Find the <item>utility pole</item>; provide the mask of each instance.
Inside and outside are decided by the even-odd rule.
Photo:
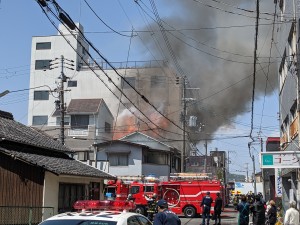
[[[262,177],[263,191],[263,196],[266,196],[265,190],[266,188],[265,189],[265,184],[264,180],[265,182],[264,175],[264,169],[263,168],[261,169]],[[262,137],[260,137],[260,142],[261,150],[260,150],[262,154],[263,150],[263,141]]]
[[[248,176],[248,164],[250,163],[244,163],[246,164],[245,169],[246,167],[246,182],[248,182],[249,181]]]
[[[226,180],[228,184],[230,173],[230,169],[229,171],[230,167],[229,165],[231,164],[230,157],[230,153],[235,153],[235,151],[228,151],[228,157],[227,162],[228,166],[227,164],[228,171],[227,169],[227,175],[226,175],[227,177]]]
[[[69,70],[74,70],[73,68],[65,66],[65,64],[69,65],[70,66],[74,66],[74,64],[71,64],[75,61],[71,60],[65,59],[63,55],[61,55],[60,62],[61,71],[59,76],[60,82],[58,88],[55,90],[58,92],[59,96],[59,100],[57,100],[55,101],[56,107],[56,109],[60,110],[60,139],[62,144],[64,145],[65,143],[65,125],[65,113],[66,109],[64,99],[64,92],[65,92],[64,88],[64,84],[67,80],[69,78],[65,76],[64,72],[64,68],[71,69]],[[50,66],[56,65],[58,63],[52,63],[54,64],[50,64]],[[58,66],[50,68],[50,70],[51,70],[59,67],[56,67]],[[68,61],[71,63],[66,62],[64,61]],[[54,60],[50,61],[53,62]]]
[[[207,143],[207,139],[205,139],[205,145],[204,143],[205,151],[204,166],[204,172],[207,173],[207,146],[208,148]]]
[[[256,196],[257,192],[256,185],[255,170],[255,159],[253,153],[252,155],[251,159],[252,157],[253,169],[253,175],[254,189],[254,193]]]
[[[182,117],[183,135],[183,146],[181,154],[181,172],[185,172],[185,168],[186,164],[185,162],[186,144],[186,98],[186,82],[185,77],[182,77],[182,94],[183,108]]]
[[[66,77],[64,73],[64,57],[62,54],[61,59],[61,66],[60,83],[59,93],[60,105],[60,113],[61,117],[60,126],[60,138],[63,145],[65,144],[65,136],[64,132],[65,128],[64,126],[65,122],[64,117],[65,119],[65,111],[64,94],[64,82],[66,82]]]

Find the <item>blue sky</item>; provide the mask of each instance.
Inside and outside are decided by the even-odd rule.
[[[0,3],[0,24],[2,29],[0,47],[0,92],[7,90],[11,90],[10,94],[0,98],[0,109],[7,111],[12,112],[16,120],[27,125],[27,115],[28,93],[29,84],[30,64],[31,40],[32,36],[44,36],[57,34],[58,33],[43,13],[35,0],[18,0],[14,1],[8,0],[2,0]],[[146,60],[152,57],[152,54],[146,46],[143,46],[137,36],[132,38],[119,35],[113,32],[97,19],[83,0],[57,0],[63,9],[65,9],[74,21],[82,23],[89,39],[100,51],[106,58],[113,62],[131,60]],[[101,18],[116,31],[129,31],[121,34],[130,35],[130,29],[138,30],[147,26],[152,21],[141,10],[133,0],[121,1],[123,0],[87,0]],[[279,135],[278,107],[278,94],[276,88],[271,94],[265,97],[261,94],[255,101],[253,122],[254,126],[253,135],[258,136],[258,131],[265,142],[267,136],[275,136]],[[252,163],[249,156],[248,147],[249,138],[239,138],[235,139],[230,139],[216,140],[208,144],[208,149],[213,151],[216,147],[220,150],[230,151],[230,168],[231,172],[245,174],[245,164],[249,162],[249,175],[252,171]],[[246,105],[245,113],[239,113],[232,123],[220,128],[214,136],[221,137],[231,135],[248,135],[250,131],[251,121],[251,106],[249,101]],[[162,18],[171,15],[174,5],[170,5],[168,1],[164,2],[160,0],[155,2],[158,10]],[[260,150],[260,145],[255,143],[251,152],[256,156],[256,166],[258,169],[258,153]],[[197,145],[203,154],[204,151],[203,142]],[[149,1],[141,1],[140,4],[145,3],[149,6]],[[254,31],[254,27],[248,28]],[[183,16],[178,13],[178,17]],[[216,27],[221,24],[215,24]],[[185,0],[192,2],[192,0]],[[209,3],[213,1],[206,1]]]

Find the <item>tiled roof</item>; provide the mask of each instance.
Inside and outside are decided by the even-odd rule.
[[[66,156],[65,158],[60,158],[48,156],[29,153],[20,152],[12,150],[10,150],[0,147],[0,151],[13,157],[37,166],[42,167],[45,169],[58,175],[67,175],[80,176],[97,177],[105,179],[110,179],[115,178],[113,175],[109,174],[90,166],[79,161]]]
[[[31,127],[26,126],[14,120],[6,118],[0,116],[0,138],[4,139],[8,141],[14,142],[27,145],[34,146],[55,151],[66,152],[74,152],[68,148],[60,143],[59,141],[55,140],[50,136],[41,131],[38,130]]]
[[[86,113],[87,114],[93,114],[98,112],[100,107],[100,105],[103,100],[101,99],[72,99],[69,104],[68,108],[67,109],[67,114],[78,114],[78,113],[82,114]]]

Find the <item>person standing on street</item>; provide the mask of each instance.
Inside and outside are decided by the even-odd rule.
[[[202,221],[202,225],[205,225],[205,221],[207,218],[207,225],[209,225],[210,215],[210,213],[211,205],[213,201],[211,197],[210,196],[210,192],[208,192],[207,191],[206,196],[204,196],[201,202],[201,204],[200,206],[204,207],[203,208],[202,215],[203,219]]]
[[[269,206],[268,206],[269,208],[267,212],[267,220],[269,223],[267,224],[271,225],[275,225],[275,224],[277,221],[277,210],[275,204],[276,203],[272,200],[269,201]]]
[[[296,203],[295,201],[291,201],[290,204],[290,208],[286,211],[284,219],[284,225],[299,225],[299,213],[297,209],[296,208]]]
[[[238,225],[248,225],[249,223],[250,206],[250,205],[247,201],[247,197],[243,195],[241,197],[241,202],[237,205],[237,209],[239,213],[238,220]]]
[[[253,225],[265,225],[265,207],[262,201],[261,200],[261,196],[257,195],[255,197],[255,201],[251,208],[251,210],[253,214]]]
[[[153,225],[181,225],[181,221],[177,215],[173,212],[168,209],[168,202],[163,199],[162,199],[157,202],[157,207],[158,213],[155,215]]]
[[[215,194],[217,195],[217,197],[215,201],[214,211],[215,221],[215,225],[221,225],[221,214],[222,210],[223,202],[222,198],[220,197],[220,193]],[[217,222],[218,220],[218,224]]]

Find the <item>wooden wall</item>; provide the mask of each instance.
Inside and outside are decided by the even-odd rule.
[[[13,158],[4,154],[0,153],[0,206],[24,206],[41,207],[43,202],[43,193],[44,173],[43,169],[39,167],[31,165]]]

